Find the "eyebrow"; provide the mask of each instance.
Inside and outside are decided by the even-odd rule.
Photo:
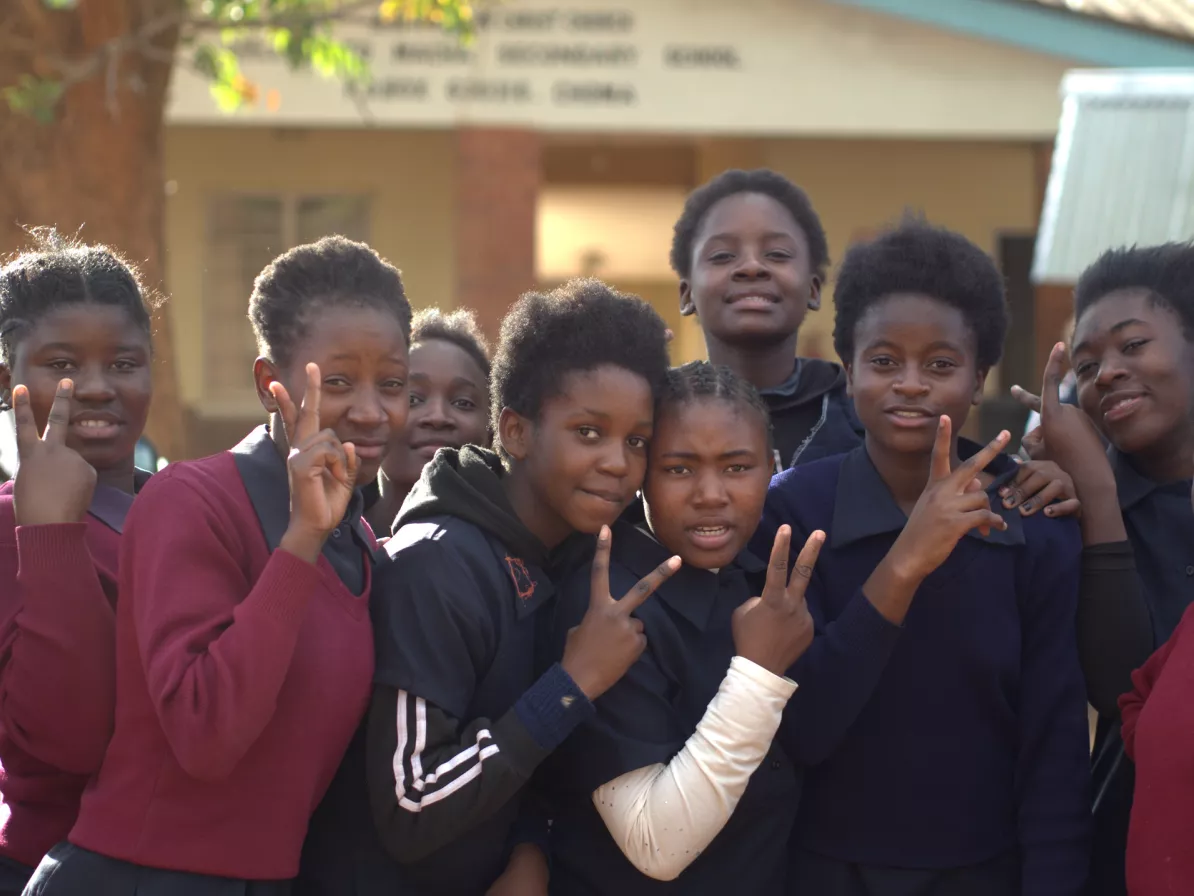
[[[788,232],[776,231],[763,234],[763,239],[787,239],[796,240],[795,234]],[[720,239],[725,240],[735,240],[740,238],[739,234],[731,233],[718,233],[709,236],[704,240],[707,242]]]
[[[957,344],[944,340],[940,340],[929,344],[926,350],[932,351],[945,349],[960,354],[965,354],[965,349]],[[902,350],[903,346],[889,339],[881,338],[870,343],[866,346],[867,350],[872,350],[880,348],[890,348]]]
[[[463,376],[456,376],[451,381],[451,386],[466,386],[477,388],[479,387],[473,380]],[[412,372],[409,379],[424,381],[430,380],[430,376],[426,373],[422,372]]]
[[[723,460],[742,457],[751,457],[756,453],[748,449],[743,448],[741,449],[734,449],[717,455],[717,460]],[[698,459],[702,456],[697,452],[685,451],[667,451],[660,454],[661,458],[692,459]]]
[[[66,342],[45,343],[40,349],[42,351],[77,351],[79,348],[78,344]],[[131,345],[119,345],[114,347],[115,353],[128,353],[143,352],[146,350],[144,346]]]
[[[1146,325],[1145,321],[1134,318],[1128,318],[1117,323],[1111,326],[1108,330],[1108,335],[1115,335],[1134,325]],[[1086,339],[1072,347],[1072,353],[1075,354],[1081,350],[1089,348],[1090,339]]]

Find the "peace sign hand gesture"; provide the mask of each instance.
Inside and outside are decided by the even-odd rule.
[[[588,698],[593,701],[618,681],[641,655],[646,646],[642,623],[631,615],[661,585],[681,567],[679,556],[673,556],[640,581],[618,601],[610,594],[609,571],[612,536],[608,527],[602,527],[592,565],[589,607],[579,625],[569,631],[561,665]]]
[[[815,628],[804,598],[812,572],[826,535],[818,530],[810,535],[800,553],[790,581],[788,575],[791,535],[791,528],[785,524],[779,528],[774,541],[762,596],[751,598],[735,611],[732,622],[735,649],[738,654],[778,676],[782,676],[801,657],[812,641]]]
[[[951,419],[943,415],[939,421],[932,457],[929,479],[902,532],[889,552],[888,558],[905,581],[918,583],[943,564],[961,539],[972,529],[979,529],[985,536],[992,529],[1006,530],[1006,521],[991,509],[989,498],[977,477],[1008,443],[1009,433],[1005,430],[986,446],[954,470],[950,469],[951,441]]]
[[[59,381],[44,433],[39,437],[27,387],[19,385],[12,390],[19,462],[13,490],[14,513],[17,526],[80,522],[92,502],[97,476],[95,469],[79,454],[66,445],[74,387],[70,378]]]
[[[358,464],[353,443],[342,443],[331,429],[320,429],[321,374],[318,366],[312,362],[306,366],[307,384],[300,408],[296,408],[285,387],[278,381],[270,383],[270,390],[278,405],[289,447],[288,466],[291,508],[290,523],[280,545],[285,549],[308,562],[316,562],[328,535],[342,521],[355,487]]]
[[[1060,394],[1063,377],[1063,364],[1066,351],[1064,343],[1057,343],[1051,352],[1045,369],[1041,395],[1037,396],[1018,386],[1013,386],[1012,395],[1024,406],[1041,414],[1041,425],[1024,439],[1034,459],[1045,458],[1055,462],[1072,477],[1079,499],[1093,485],[1109,485],[1114,479],[1103,443],[1093,422],[1080,408],[1062,402]]]

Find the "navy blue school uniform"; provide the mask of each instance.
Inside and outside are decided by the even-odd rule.
[[[1194,598],[1194,513],[1190,503],[1191,480],[1159,485],[1135,470],[1129,458],[1112,447],[1108,452],[1117,485],[1118,496],[1145,602],[1149,608],[1156,648],[1168,640],[1184,612]],[[1128,826],[1134,787],[1134,768],[1122,749],[1119,717],[1100,717],[1097,724],[1092,771],[1094,791],[1094,833],[1091,874],[1087,896],[1125,896],[1125,856]]]
[[[791,524],[796,547],[816,528],[828,533],[806,595],[819,635],[789,675],[801,685],[789,703],[778,739],[793,760],[807,765],[801,805],[794,832],[790,892],[817,893],[839,881],[836,893],[863,896],[902,893],[967,896],[979,891],[1006,896],[1075,896],[1085,882],[1089,859],[1089,772],[1085,688],[1078,657],[1075,628],[1081,546],[1077,523],[1010,513],[992,501],[1009,526],[1005,532],[970,533],[920,588],[902,627],[886,624],[863,652],[840,632],[877,613],[860,589],[891,548],[907,520],[862,446],[846,455],[795,468],[773,479],[754,550],[770,545],[780,524]],[[1000,456],[990,466],[992,493],[1016,473],[1012,460]],[[959,439],[959,452],[965,459],[979,446]],[[1020,873],[1006,872],[1014,856]]]
[[[729,821],[702,854],[675,881],[663,882],[644,875],[624,856],[592,803],[592,793],[600,786],[638,768],[668,762],[684,747],[721,685],[735,652],[731,625],[733,611],[761,590],[766,565],[745,551],[734,564],[715,572],[684,566],[634,613],[644,626],[648,649],[625,676],[596,701],[597,716],[581,726],[543,767],[543,789],[555,795],[551,836],[552,858],[551,893],[555,896],[679,894],[690,896],[736,892],[758,896],[783,894],[788,839],[799,795],[799,776],[783,751],[774,745],[757,770]],[[631,513],[614,527],[610,571],[611,594],[622,595],[672,554],[633,522]],[[578,624],[589,604],[589,565],[569,576],[562,585],[552,639],[561,652],[568,629]]]
[[[543,663],[543,641],[556,591],[548,570],[549,552],[523,525],[504,496],[501,462],[495,453],[468,446],[439,451],[406,501],[387,549],[393,559],[379,571],[372,593],[376,647],[375,693],[366,748],[372,811],[387,852],[397,860],[395,896],[482,896],[506,867],[515,846],[523,842],[539,843],[546,852],[546,818],[538,813],[527,786],[534,770],[594,709],[560,665]]]
[[[847,393],[845,372],[840,365],[825,360],[810,358],[797,358],[791,376],[783,383],[773,388],[760,390],[760,395],[767,405],[771,416],[777,471],[849,451],[862,443],[865,431],[854,410],[852,400]]]

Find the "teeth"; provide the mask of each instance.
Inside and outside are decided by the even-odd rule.
[[[728,530],[728,527],[724,526],[720,526],[716,527],[695,527],[693,531],[699,535],[710,536],[714,536],[722,534]]]
[[[896,411],[893,412],[896,416],[908,418],[921,418],[927,415],[920,412],[908,411]]]
[[[113,425],[110,421],[90,420],[78,421],[77,425],[86,428],[98,428],[107,427]]]

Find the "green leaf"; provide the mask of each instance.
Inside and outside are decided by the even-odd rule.
[[[27,115],[44,124],[52,121],[59,100],[63,91],[63,84],[58,81],[38,78],[28,74],[23,74],[17,84],[3,88],[3,96],[9,107],[14,113]]]

